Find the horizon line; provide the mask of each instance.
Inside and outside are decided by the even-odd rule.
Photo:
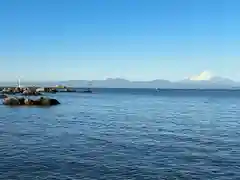
[[[131,80],[126,78],[122,78],[118,77],[114,78],[96,79],[90,79],[92,80],[84,79],[78,79],[60,80],[22,80],[21,78],[21,83],[28,83],[32,82],[37,83],[58,83],[72,81],[90,81],[88,82],[95,81],[99,81],[116,80],[122,80],[132,82],[145,82],[162,81],[166,81],[174,83],[179,82],[189,81],[190,82],[206,82],[211,81],[214,77],[218,77],[226,80],[230,80],[234,82],[239,82],[234,80],[233,80],[229,78],[225,78],[217,76],[215,76],[210,79],[204,80],[194,80],[187,78],[180,80],[173,80],[163,79],[157,78],[159,79],[145,80]],[[19,78],[17,81],[12,80],[8,81],[1,81],[0,79],[0,83],[15,83],[19,82]]]

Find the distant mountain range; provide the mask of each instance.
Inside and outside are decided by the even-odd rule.
[[[96,80],[90,81],[80,80],[76,80],[61,82],[63,84],[67,86],[78,87],[96,87],[117,88],[171,88],[178,89],[207,88],[235,88],[240,87],[240,83],[238,82],[233,81],[230,79],[218,77],[214,77],[208,80],[197,81],[189,80],[184,80],[176,82],[172,82],[167,80],[161,80],[161,79],[149,81],[131,81],[124,79],[118,79],[120,78],[114,79],[110,78],[105,80]]]
[[[24,86],[32,85],[41,86],[50,86],[63,85],[71,87],[85,87],[96,88],[94,87],[103,88],[163,88],[184,89],[194,89],[198,88],[205,89],[221,89],[240,88],[240,82],[236,82],[232,80],[227,78],[217,77],[213,77],[208,80],[194,80],[186,79],[181,81],[175,82],[173,82],[166,80],[159,79],[150,81],[130,81],[125,79],[117,78],[109,78],[105,80],[94,80],[90,81],[86,80],[75,80],[48,82],[22,82],[21,84]],[[17,84],[15,83],[0,83],[1,86],[14,86]]]

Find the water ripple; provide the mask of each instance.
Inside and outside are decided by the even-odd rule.
[[[87,180],[98,179],[195,179],[212,179],[225,180],[240,179],[240,151],[239,132],[240,124],[238,118],[240,114],[240,102],[235,98],[228,99],[219,97],[212,98],[201,96],[172,96],[155,96],[144,94],[129,94],[125,93],[116,95],[111,93],[88,95],[78,94],[68,95],[53,95],[62,101],[62,105],[52,108],[11,108],[0,106],[0,175],[0,179],[83,179]]]

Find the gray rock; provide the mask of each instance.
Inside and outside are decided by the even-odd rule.
[[[43,106],[49,106],[61,104],[60,103],[58,100],[50,98],[42,97],[35,101],[36,104]]]
[[[9,96],[5,94],[0,94],[0,98],[7,98]]]
[[[25,105],[33,105],[34,101],[30,99],[25,99],[24,102]]]
[[[6,105],[15,106],[20,105],[20,103],[19,99],[18,99],[15,97],[8,97],[3,100],[3,104]]]
[[[60,102],[58,100],[50,98],[44,97],[42,97],[36,100],[28,99],[26,99],[22,97],[18,97],[10,96],[12,97],[7,97],[3,99],[3,103],[4,105],[17,106],[21,105],[30,106],[51,106],[60,104]]]

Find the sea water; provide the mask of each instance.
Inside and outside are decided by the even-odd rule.
[[[94,94],[80,93],[68,93],[48,94],[60,101],[61,105],[48,108],[26,107],[7,107],[0,104],[0,179],[17,179],[21,180],[46,179],[58,179],[62,180],[69,179],[85,180],[122,179],[138,180],[147,179],[151,180],[158,179],[201,179],[205,180],[209,179],[224,180],[240,179],[240,91],[216,90],[161,90],[157,92],[153,89],[94,89]]]

